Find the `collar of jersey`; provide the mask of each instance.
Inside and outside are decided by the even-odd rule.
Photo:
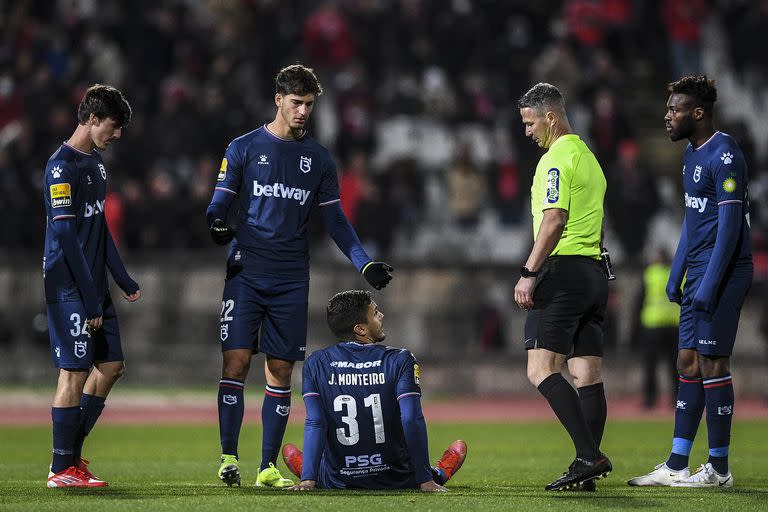
[[[376,346],[376,344],[375,343],[371,343],[365,344],[354,341],[346,340],[348,341],[343,341],[343,343],[353,345],[359,347],[366,348],[372,346]]]
[[[549,148],[550,150],[561,141],[574,139],[578,140],[579,138],[578,134],[573,133],[569,133],[561,136],[557,139],[554,142]]]
[[[64,140],[63,145],[78,153],[88,156],[93,156],[93,152],[89,153],[83,151],[78,149],[72,145],[65,141]]]
[[[286,139],[278,136],[269,130],[266,122],[263,126],[266,133],[270,136],[280,141],[285,142],[289,142],[298,141],[302,139],[306,136],[306,130],[302,130],[301,136],[297,138]]]
[[[699,146],[700,147],[694,148],[689,142],[689,145],[691,145],[692,151],[696,152],[700,150],[711,141],[719,134],[722,133],[718,130],[706,141]]]

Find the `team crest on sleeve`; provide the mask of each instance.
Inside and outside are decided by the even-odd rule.
[[[722,187],[725,192],[729,193],[733,193],[736,189],[737,186],[736,181],[734,178],[728,178],[723,181]]]
[[[69,183],[50,184],[51,205],[54,208],[71,206],[71,187]]]
[[[304,173],[306,173],[310,172],[311,168],[312,159],[310,157],[302,156],[300,158],[299,166],[300,170]]]
[[[699,182],[701,178],[702,166],[700,165],[696,165],[695,168],[693,176],[693,180],[696,184],[697,183]]]
[[[105,166],[99,162],[98,167],[99,169],[102,177],[105,181],[106,179],[106,173]]]
[[[220,169],[218,175],[217,181],[224,181],[226,177],[227,167],[228,163],[226,158],[223,158],[221,164]]]
[[[559,176],[560,172],[558,168],[553,168],[548,171],[547,177],[546,200],[549,204],[556,203],[559,199]]]
[[[733,159],[733,155],[729,152],[724,152],[721,157],[721,159],[725,165],[728,165],[732,163]]]
[[[416,384],[419,385],[420,383],[420,367],[418,363],[414,363],[413,367],[414,371],[414,379]]]

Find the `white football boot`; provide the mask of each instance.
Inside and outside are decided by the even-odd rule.
[[[687,467],[681,470],[673,470],[666,466],[666,462],[656,465],[654,470],[647,474],[630,479],[627,483],[631,486],[671,486],[676,481],[690,477],[690,472]]]
[[[699,471],[685,479],[681,479],[671,484],[674,487],[691,487],[695,488],[706,487],[732,487],[734,481],[731,471],[724,476],[716,472],[711,463],[707,463],[699,467]]]

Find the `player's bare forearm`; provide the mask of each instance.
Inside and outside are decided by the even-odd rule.
[[[567,221],[568,215],[567,211],[557,208],[552,208],[544,211],[544,215],[534,245],[525,265],[530,271],[538,271],[546,259],[556,247],[561,237]]]

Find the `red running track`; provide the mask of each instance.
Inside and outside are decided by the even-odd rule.
[[[555,416],[542,397],[530,397],[468,398],[464,397],[451,400],[426,401],[423,406],[425,418],[428,422],[473,423],[491,422],[510,423],[555,420]],[[129,400],[116,400],[114,404],[109,403],[100,420],[100,424],[217,424],[218,416],[215,402],[203,405],[190,405],[186,400],[180,404],[172,399],[159,403],[150,400],[133,399]],[[662,404],[651,410],[643,409],[638,397],[610,398],[608,405],[609,419],[672,419],[674,411],[670,404]],[[50,406],[36,401],[27,405],[16,403],[3,407],[0,417],[0,425],[50,425]],[[754,398],[737,398],[735,416],[739,419],[768,419],[768,401]],[[305,416],[303,403],[294,403],[290,423],[302,423]],[[247,406],[245,423],[260,421],[260,410],[258,406]]]

